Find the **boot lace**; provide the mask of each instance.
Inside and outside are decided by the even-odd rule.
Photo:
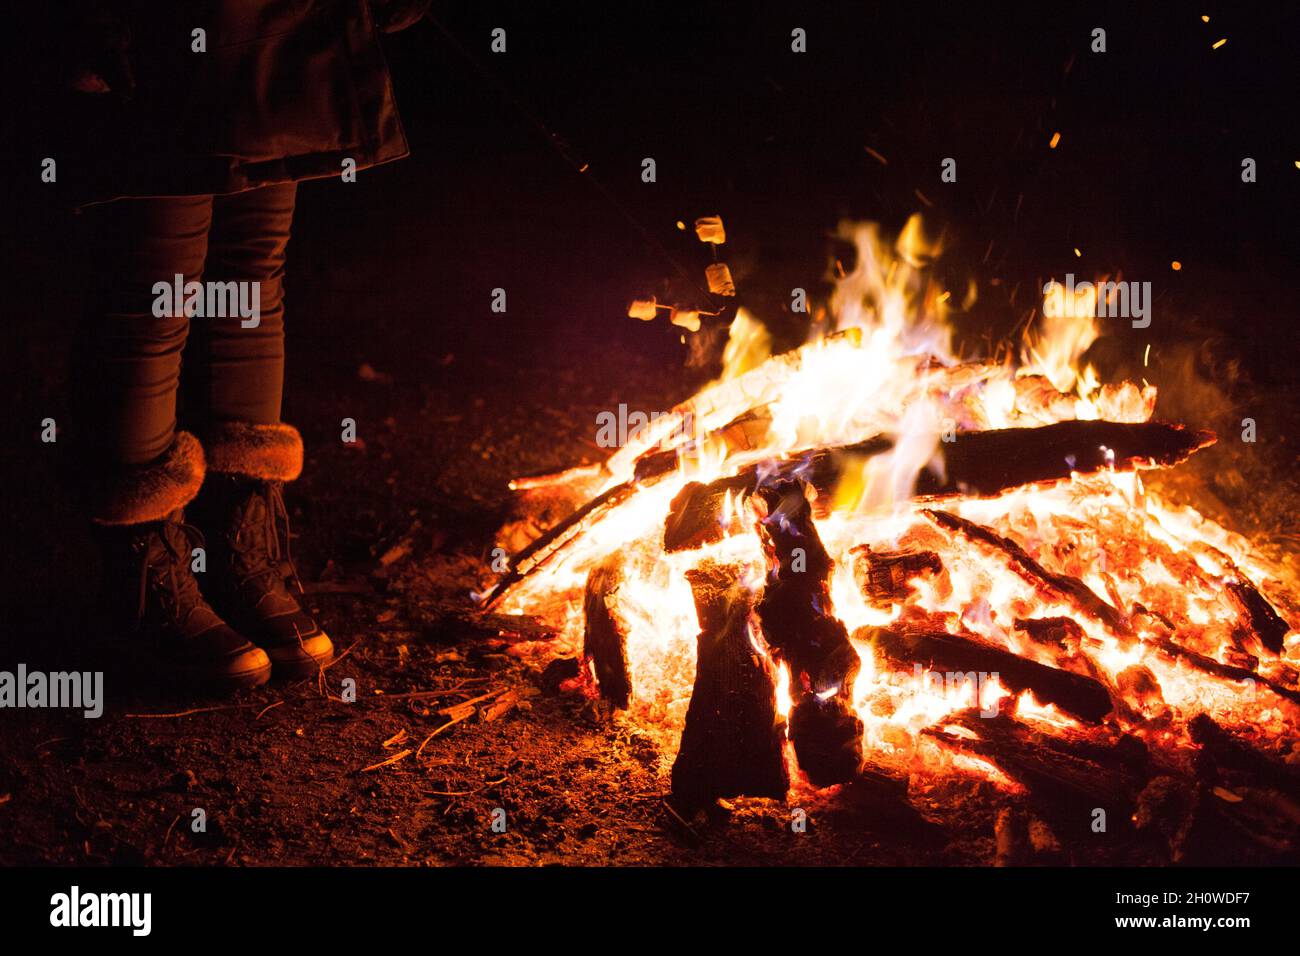
[[[249,495],[229,541],[234,560],[237,584],[256,583],[267,589],[285,587],[287,581],[300,596],[304,592],[290,552],[290,521],[280,482],[264,482]]]
[[[194,526],[181,521],[163,520],[157,529],[139,540],[137,546],[143,553],[140,570],[135,621],[136,629],[142,627],[149,611],[151,593],[167,618],[184,628],[192,614],[207,606],[189,566],[193,549],[205,545],[202,533]]]

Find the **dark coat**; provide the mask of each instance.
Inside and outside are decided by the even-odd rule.
[[[118,0],[114,3],[85,5],[72,51],[83,63],[102,64],[111,93],[61,93],[59,178],[76,202],[99,201],[120,197],[232,193],[264,185],[340,175],[345,160],[354,160],[358,170],[405,157],[408,151],[379,37],[382,28],[398,29],[418,19],[429,0]],[[194,29],[206,31],[206,52],[194,52]]]

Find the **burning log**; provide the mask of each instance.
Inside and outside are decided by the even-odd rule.
[[[945,717],[941,724],[925,729],[923,733],[955,751],[980,756],[989,760],[1026,787],[1042,813],[1077,831],[1087,827],[1096,808],[1104,809],[1111,821],[1127,822],[1136,797],[1149,775],[1151,758],[1139,739],[1125,735],[1099,742],[1082,733],[1042,734],[1006,716],[983,718],[976,709]]]
[[[940,527],[955,531],[1005,558],[1014,572],[1050,597],[1064,600],[1079,611],[1101,622],[1121,639],[1132,637],[1133,629],[1127,617],[1099,597],[1081,581],[1074,577],[1049,571],[1027,554],[1020,545],[988,528],[947,512],[927,509],[923,512]],[[1276,679],[1256,673],[1251,669],[1218,661],[1180,645],[1170,638],[1142,635],[1144,641],[1169,656],[1180,659],[1199,670],[1218,678],[1262,683],[1279,696],[1294,703],[1300,703],[1300,691],[1286,686]]]
[[[483,608],[490,611],[511,587],[545,565],[603,516],[631,497],[637,487],[631,482],[627,482],[604,491],[543,535],[511,559],[508,574],[484,599]]]
[[[697,455],[702,448],[725,448],[727,454],[758,450],[767,438],[771,422],[770,412],[765,407],[748,411],[697,441],[681,446],[647,452],[636,460],[633,473],[635,480],[643,484],[674,471]]]
[[[918,476],[914,498],[941,499],[952,497],[992,497],[1019,486],[1065,480],[1073,473],[1086,474],[1110,468],[1119,471],[1172,466],[1215,440],[1213,434],[1167,423],[1125,423],[1071,420],[1036,428],[1014,428],[958,434],[956,441],[943,444],[944,472],[942,479],[926,469]],[[728,495],[735,499],[753,494],[762,480],[805,478],[821,493],[830,493],[851,464],[892,449],[892,440],[880,435],[852,445],[811,450],[799,458],[751,465],[734,476],[705,484],[689,483],[674,500],[665,527],[664,547],[669,552],[695,548],[721,539],[731,532],[721,521]]]
[[[955,634],[939,631],[914,629],[900,623],[887,628],[864,628],[855,633],[855,639],[868,641],[889,660],[909,664],[919,664],[931,670],[969,674],[996,674],[1000,683],[1015,695],[1029,689],[1041,703],[1049,703],[1087,723],[1097,723],[1114,709],[1111,698],[1104,684],[1088,677],[1052,667],[1027,659],[972,634]]]
[[[1276,655],[1281,654],[1284,639],[1290,628],[1286,621],[1279,616],[1271,604],[1249,580],[1238,572],[1236,580],[1226,582],[1227,589],[1241,610],[1250,630],[1264,648]]]
[[[1000,535],[991,529],[946,511],[924,509],[924,513],[941,528],[957,533],[978,545],[1003,557],[1008,563],[1012,571],[1028,583],[1052,598],[1063,600],[1080,612],[1099,621],[1120,636],[1129,636],[1133,632],[1126,616],[1096,595],[1088,586],[1075,577],[1050,571],[1037,562],[1016,542]]]
[[[706,433],[737,418],[735,408],[756,409],[778,398],[787,382],[799,373],[807,356],[828,347],[860,348],[862,338],[860,329],[850,328],[834,333],[825,340],[773,356],[740,376],[715,383],[674,407],[670,413],[653,420],[600,466],[595,477],[590,474],[590,466],[581,466],[565,471],[512,482],[514,488],[600,480],[633,474],[636,461],[657,447],[673,447],[691,442],[702,432]],[[990,364],[961,366],[943,373],[950,377],[961,371],[963,378],[978,380],[998,373],[999,366]]]
[[[1192,551],[1206,555],[1221,566],[1221,581],[1241,617],[1241,621],[1231,637],[1243,655],[1254,656],[1249,654],[1250,649],[1267,651],[1272,658],[1282,654],[1285,637],[1290,630],[1288,622],[1281,617],[1270,602],[1228,554],[1206,542],[1193,542]]]
[[[894,603],[905,603],[914,590],[911,580],[919,576],[943,574],[944,568],[938,554],[932,551],[895,551],[873,550],[868,544],[854,548],[854,577],[869,603],[879,608],[887,609]]]
[[[1295,704],[1300,704],[1300,691],[1285,685],[1277,680],[1243,667],[1224,663],[1179,645],[1169,637],[1148,638],[1146,642],[1170,657],[1181,660],[1193,667],[1215,677],[1245,683],[1247,687],[1253,687],[1256,682],[1262,684],[1280,697]]]
[[[700,628],[695,680],[679,751],[671,772],[673,798],[682,805],[697,808],[718,798],[741,795],[780,798],[788,791],[789,781],[785,762],[783,726],[776,711],[774,675],[770,664],[755,648],[748,629],[753,597],[738,581],[739,567],[708,562],[686,573],[693,592]]]
[[[1065,651],[1072,654],[1076,653],[1085,636],[1083,628],[1073,619],[1066,617],[1048,617],[1046,618],[1017,618],[1014,622],[1015,629],[1026,634],[1036,643],[1048,646],[1058,651]]]
[[[611,561],[596,567],[589,573],[584,596],[585,629],[584,634],[584,657],[592,662],[601,697],[608,701],[616,709],[626,709],[630,703],[631,691],[631,678],[627,658],[627,633],[621,622],[614,615],[612,605],[616,600],[620,581],[619,565]]]
[[[791,481],[764,487],[757,496],[760,514],[759,530],[769,561],[767,583],[757,611],[767,645],[789,669],[791,697],[790,736],[798,762],[813,784],[820,787],[846,782],[857,776],[863,767],[862,736],[865,728],[853,709],[853,684],[861,663],[843,624],[833,616],[829,587],[833,564],[816,531],[804,485]]]

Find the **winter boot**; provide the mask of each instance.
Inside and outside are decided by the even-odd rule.
[[[333,646],[330,638],[301,604],[302,589],[291,559],[288,514],[282,496],[283,483],[296,479],[301,471],[303,454],[300,435],[291,426],[226,423],[210,431],[206,444],[210,474],[192,512],[208,540],[211,574],[204,580],[205,592],[222,615],[268,653],[277,676],[294,677],[312,676],[333,659]]]
[[[206,602],[193,573],[194,549],[203,545],[197,530],[185,524],[182,509],[194,496],[204,479],[203,449],[192,435],[180,432],[171,450],[157,464],[116,473],[96,489],[92,510],[104,554],[104,604],[117,631],[132,632],[148,641],[162,668],[158,678],[205,690],[224,691],[264,683],[271,675],[271,663],[266,653],[227,625]]]

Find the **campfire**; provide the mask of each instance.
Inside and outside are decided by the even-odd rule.
[[[1299,771],[1290,748],[1300,736],[1300,615],[1292,581],[1245,538],[1147,489],[1142,473],[1176,466],[1217,440],[1195,424],[1159,421],[1154,386],[1104,381],[1082,357],[1100,333],[1098,287],[1051,284],[1023,342],[997,358],[974,360],[954,354],[949,314],[963,294],[940,288],[931,266],[939,252],[914,219],[894,242],[870,225],[843,227],[857,254],[801,348],[773,355],[764,327],[742,309],[731,322],[722,377],[636,431],[603,463],[515,481],[525,519],[504,530],[503,544],[530,523],[547,529],[516,552],[482,603],[504,630],[555,638],[532,646],[581,661],[574,682],[612,711],[667,742],[674,802],[689,808],[733,797],[773,798],[873,779],[909,779],[966,777],[1005,796],[1009,806],[1050,807],[1057,817],[1095,828],[1098,809],[1116,826],[1156,826],[1178,856],[1195,816],[1213,813],[1220,826],[1265,841],[1278,818],[1296,822]]]

